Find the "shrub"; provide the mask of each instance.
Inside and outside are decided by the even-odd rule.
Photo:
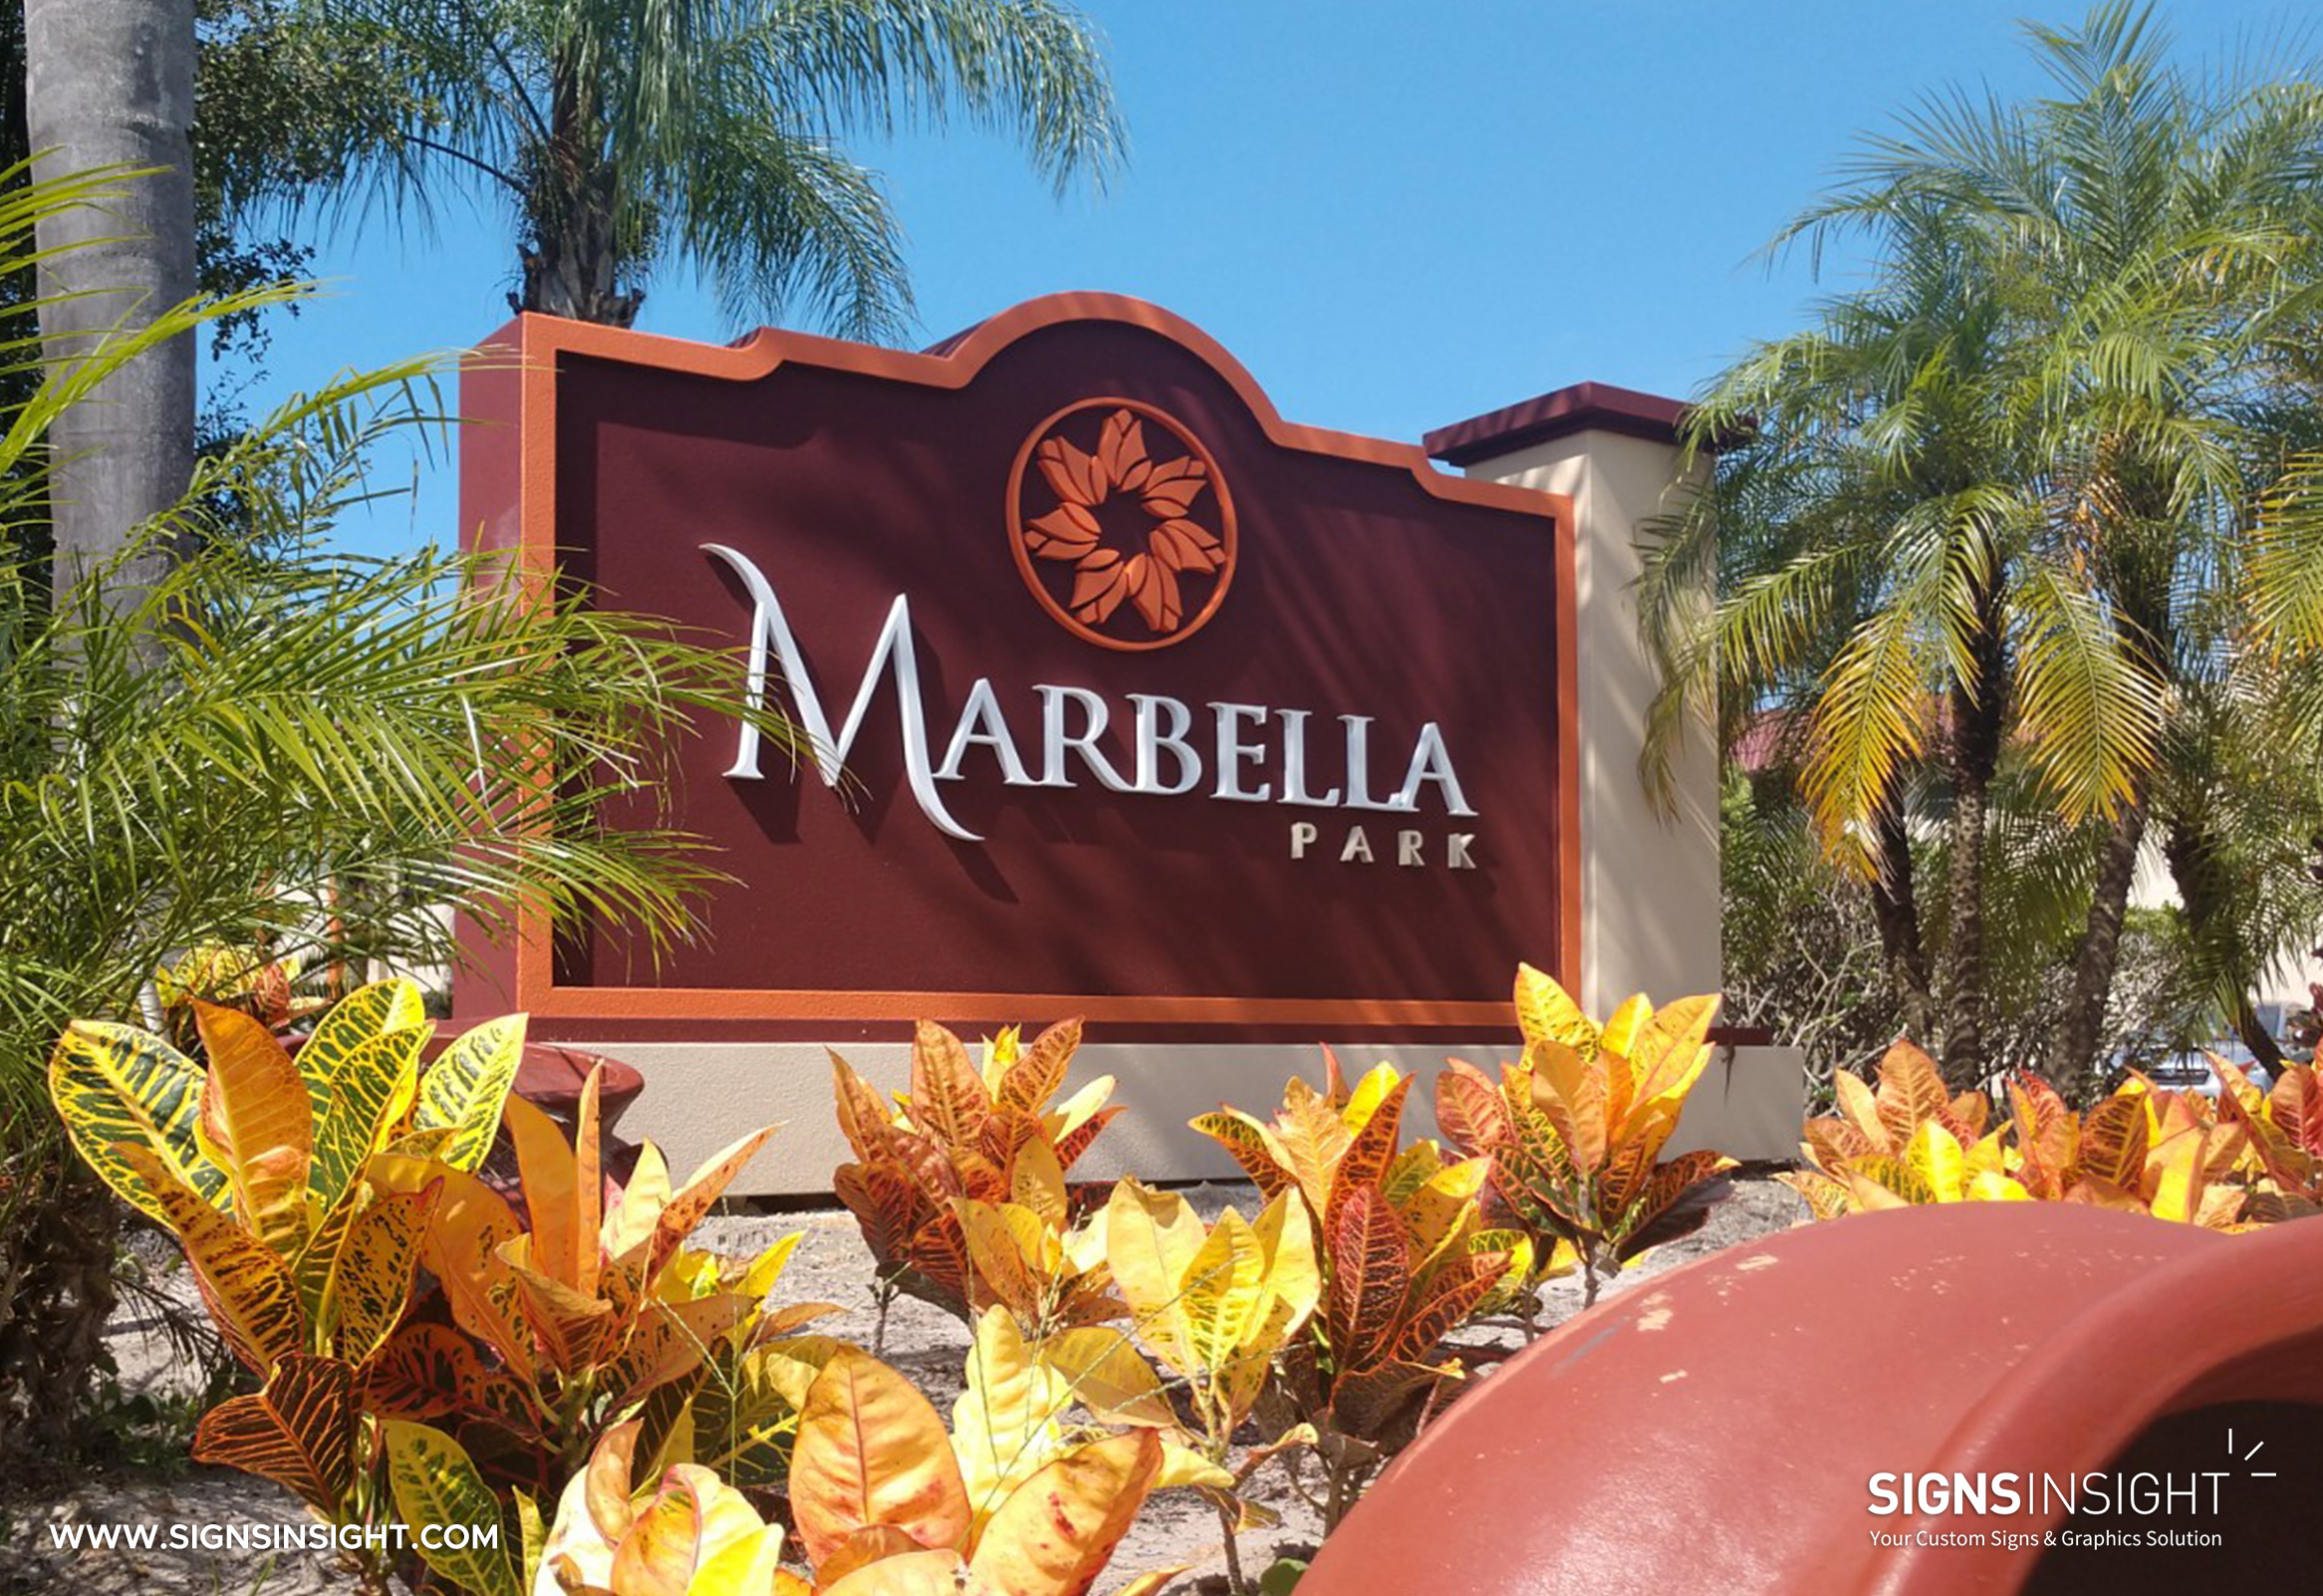
[[[2323,1214],[2323,1085],[2313,1064],[2285,1065],[2269,1091],[2261,1093],[2238,1066],[2213,1056],[2211,1061],[2226,1086],[2219,1099],[2220,1112],[2233,1120],[2249,1136],[2251,1156],[2264,1179],[2251,1197],[2249,1217],[2266,1221]]]
[[[2008,1116],[1994,1124],[1990,1100],[1979,1090],[1949,1094],[1928,1054],[1901,1040],[1881,1060],[1876,1090],[1847,1072],[1834,1077],[1839,1114],[1807,1121],[1802,1149],[1809,1168],[1782,1178],[1803,1196],[1817,1218],[1920,1203],[1990,1200],[2068,1200],[2140,1212],[2216,1229],[2236,1229],[2297,1210],[2260,1153],[2250,1125],[2268,1116],[2258,1093],[2234,1070],[2219,1107],[2197,1094],[2162,1090],[2135,1073],[2111,1095],[2077,1116],[2049,1083],[2024,1071],[2007,1079]]]
[[[1399,1146],[1401,1114],[1412,1084],[1390,1065],[1379,1065],[1350,1090],[1330,1056],[1324,1092],[1294,1077],[1271,1125],[1232,1108],[1196,1118],[1191,1125],[1221,1143],[1270,1200],[1287,1194],[1306,1206],[1322,1274],[1319,1311],[1280,1357],[1273,1431],[1280,1438],[1305,1425],[1324,1469],[1326,1529],[1334,1526],[1378,1467],[1412,1439],[1440,1386],[1463,1378],[1457,1362],[1437,1360],[1444,1337],[1530,1268],[1531,1244],[1518,1232],[1485,1226],[1478,1200],[1490,1168],[1483,1158],[1445,1165],[1434,1143]]]
[[[931,1405],[901,1374],[856,1348],[833,1348],[805,1390],[789,1483],[790,1518],[811,1579],[780,1567],[784,1535],[706,1470],[683,1466],[667,1469],[645,1493],[632,1492],[639,1432],[630,1426],[608,1433],[584,1472],[566,1488],[542,1554],[547,1578],[619,1596],[760,1596],[765,1592],[851,1596],[1079,1596],[1098,1578],[1152,1490],[1175,1481],[1166,1444],[1150,1428],[1093,1436],[1071,1432],[1059,1421],[1072,1400],[1068,1387],[1029,1350],[1005,1308],[982,1315],[950,1435]],[[1140,1576],[1116,1596],[1150,1596],[1181,1570],[1165,1569]]]
[[[644,1143],[631,1179],[610,1204],[598,1164],[601,1066],[584,1083],[573,1145],[544,1113],[515,1097],[507,1105],[527,1225],[505,1198],[471,1176],[445,1177],[442,1208],[422,1237],[422,1257],[442,1287],[451,1325],[420,1319],[401,1329],[369,1373],[365,1399],[385,1411],[415,1419],[452,1418],[479,1465],[494,1479],[549,1490],[582,1466],[602,1433],[664,1392],[675,1393],[655,1416],[659,1432],[694,1438],[690,1404],[715,1405],[718,1423],[701,1426],[703,1438],[751,1432],[779,1413],[777,1392],[739,1402],[719,1358],[731,1348],[745,1373],[747,1354],[831,1310],[825,1303],[773,1308],[766,1302],[800,1236],[784,1236],[753,1259],[730,1260],[689,1248],[684,1243],[737,1173],[774,1133],[770,1126],[735,1141],[674,1190],[659,1152]],[[424,1168],[383,1160],[382,1179],[403,1188],[430,1177]]]
[[[740,1139],[676,1191],[650,1144],[611,1204],[597,1164],[599,1074],[585,1084],[574,1147],[538,1109],[508,1094],[524,1045],[521,1015],[473,1027],[422,1071],[429,1035],[416,986],[399,979],[362,988],[324,1015],[295,1060],[257,1017],[201,1001],[191,1005],[206,1069],[158,1038],[123,1025],[76,1021],[55,1050],[49,1085],[69,1137],[100,1177],[178,1237],[223,1341],[264,1383],[211,1409],[197,1428],[193,1456],[275,1479],[336,1523],[375,1522],[389,1486],[413,1523],[419,1503],[474,1523],[516,1512],[578,1469],[602,1432],[654,1402],[665,1449],[760,1432],[793,1412],[777,1389],[740,1403],[719,1361],[731,1352],[738,1367],[825,1307],[768,1308],[765,1301],[798,1237],[785,1237],[755,1259],[732,1262],[687,1248],[687,1236],[770,1130]],[[477,1174],[503,1122],[515,1145],[527,1224]],[[463,1557],[437,1571],[479,1590],[499,1590],[508,1567]],[[422,1265],[442,1292],[439,1307],[413,1304]]]
[[[260,1393],[227,1399],[201,1420],[193,1455],[278,1479],[336,1523],[360,1517],[373,1437],[361,1424],[364,1390],[411,1300],[416,1269],[450,1183],[471,1182],[496,1132],[524,1042],[522,1018],[495,1021],[467,1032],[423,1077],[418,1064],[431,1028],[421,1018],[417,987],[394,981],[363,989],[326,1015],[296,1062],[256,1017],[197,1001],[193,1010],[206,1070],[155,1036],[122,1025],[78,1020],[60,1040],[50,1065],[50,1093],[74,1146],[110,1188],[177,1236],[225,1345],[265,1383]]]
[[[1246,1420],[1273,1373],[1275,1360],[1310,1319],[1321,1299],[1322,1281],[1305,1201],[1288,1190],[1278,1191],[1253,1222],[1229,1206],[1207,1227],[1182,1197],[1126,1180],[1116,1185],[1105,1213],[1107,1256],[1139,1339],[1184,1388],[1192,1414],[1191,1442],[1218,1470],[1219,1478],[1202,1486],[1219,1511],[1231,1588],[1244,1590],[1236,1534],[1254,1514],[1231,1490],[1285,1445],[1312,1445],[1317,1438],[1307,1425],[1253,1453],[1236,1471],[1224,1471],[1234,1435]],[[1144,1382],[1126,1382],[1116,1367],[1109,1383],[1138,1393]]]
[[[921,1021],[912,1044],[909,1093],[894,1106],[834,1052],[833,1063],[839,1123],[857,1159],[834,1172],[834,1189],[857,1219],[878,1268],[882,1338],[887,1305],[900,1290],[972,1320],[993,1303],[1005,1304],[1036,1339],[1060,1328],[1118,1317],[1123,1309],[1103,1268],[1101,1238],[1073,1224],[1093,1203],[1093,1195],[1067,1185],[1069,1170],[1121,1109],[1104,1106],[1114,1081],[1103,1076],[1052,1109],[1082,1035],[1078,1017],[1049,1027],[1025,1047],[1012,1027],[987,1046],[981,1072],[953,1032]]]
[[[1585,1272],[1587,1302],[1594,1302],[1600,1277],[1650,1249],[1697,1229],[1727,1186],[1720,1176],[1733,1162],[1711,1152],[1691,1152],[1664,1162],[1660,1157],[1711,1052],[1706,1035],[1718,1001],[1712,996],[1684,998],[1657,1010],[1641,995],[1626,1000],[1602,1028],[1593,1022],[1551,976],[1520,964],[1514,1002],[1524,1045],[1519,1061],[1504,1067],[1498,1084],[1466,1062],[1452,1061],[1437,1082],[1437,1119],[1450,1146],[1471,1157],[1488,1159],[1493,1204],[1529,1232],[1545,1260],[1576,1259]]]

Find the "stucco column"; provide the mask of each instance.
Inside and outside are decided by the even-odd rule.
[[[1677,507],[1678,401],[1585,383],[1432,431],[1425,438],[1429,453],[1475,476],[1569,495],[1575,505],[1581,784],[1582,1001],[1593,1013],[1605,1013],[1634,991],[1657,999],[1718,989],[1721,971],[1716,764],[1707,726],[1693,727],[1675,766],[1675,812],[1664,817],[1648,802],[1638,774],[1648,707],[1656,691],[1656,672],[1639,640],[1635,594],[1646,524]]]

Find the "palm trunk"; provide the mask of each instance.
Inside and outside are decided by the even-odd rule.
[[[2236,995],[2232,1021],[2237,1034],[2251,1053],[2255,1061],[2266,1070],[2270,1078],[2280,1075],[2284,1061],[2279,1043],[2261,1024],[2247,991]]]
[[[2094,1092],[2106,1010],[2119,957],[2122,928],[2147,823],[2147,804],[2142,791],[2112,819],[2103,845],[2085,934],[2075,960],[2061,1025],[2052,1041],[2047,1073],[2051,1083],[2072,1102]]]
[[[1952,724],[1950,771],[1953,794],[1946,954],[1947,965],[1941,1067],[1946,1082],[1955,1090],[1975,1085],[1991,1072],[1981,1033],[1986,997],[1982,880],[1990,786],[1997,766],[2002,718],[2002,675],[1995,658],[1984,661],[1981,684],[1955,686],[1950,701]],[[1997,656],[1997,642],[1979,653]]]
[[[1930,981],[1900,780],[1891,790],[1876,816],[1878,870],[1873,886],[1873,913],[1882,943],[1883,960],[1901,1009],[1904,1029],[1914,1040],[1925,1045],[1932,1036],[1936,1007]]]
[[[2237,985],[2230,1009],[2230,1022],[2256,1060],[2272,1074],[2279,1073],[2283,1061],[2280,1047],[2259,1023],[2247,989],[2256,972],[2234,925],[2235,908],[2220,883],[2213,836],[2197,812],[2191,814],[2174,810],[2165,817],[2163,850],[2194,945],[2214,955],[2223,943],[2228,950],[2221,963]]]
[[[620,280],[624,263],[618,216],[620,173],[601,158],[589,88],[573,72],[558,72],[552,98],[553,136],[541,158],[541,172],[527,199],[528,242],[520,248],[522,289],[509,297],[513,309],[626,328],[633,325],[645,298],[641,289],[623,287]]]
[[[43,355],[60,364],[85,354],[119,328],[142,326],[194,294],[194,208],[189,135],[193,105],[193,0],[27,0],[24,13],[26,117],[37,176],[45,180],[106,167],[141,172],[113,179],[114,196],[101,204],[46,211],[37,224]],[[126,608],[163,571],[168,554],[157,547],[116,566],[145,522],[183,495],[192,469],[195,410],[194,343],[188,333],[125,366],[55,417],[48,432],[56,600],[103,573],[105,602]],[[113,1303],[112,1278],[121,1207],[77,1167],[31,1173],[26,1200],[12,1212],[2,1268],[10,1296],[0,1322],[0,1426],[10,1405],[21,1402],[31,1443],[56,1458],[89,1437],[80,1417]],[[75,1160],[71,1151],[9,1131],[7,1148],[41,1160]]]
[[[51,300],[41,315],[44,354],[53,361],[71,360],[120,325],[141,325],[194,294],[194,206],[189,137],[193,104],[193,0],[26,0],[28,130],[42,179],[106,166],[149,170],[147,175],[120,179],[112,201],[46,215],[38,227],[40,293]],[[54,514],[57,592],[66,593],[123,549],[140,525],[182,495],[191,473],[195,414],[195,349],[190,333],[134,361],[57,418],[48,436],[57,457]],[[167,556],[155,550],[120,574],[128,593],[152,580]]]

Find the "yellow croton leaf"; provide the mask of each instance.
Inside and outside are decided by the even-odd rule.
[[[1905,1153],[1906,1164],[1930,1189],[1938,1202],[1962,1201],[1966,1176],[1966,1157],[1957,1140],[1947,1131],[1932,1120],[1921,1124],[1913,1134]]]
[[[595,1291],[599,1266],[602,1194],[593,1203],[580,1191],[580,1164],[562,1129],[544,1112],[519,1096],[507,1102],[504,1119],[517,1155],[529,1218],[528,1267],[585,1296]]]
[[[119,1162],[142,1184],[186,1254],[204,1301],[226,1344],[250,1368],[264,1377],[283,1359],[307,1351],[307,1322],[290,1262],[254,1238],[188,1187],[144,1144],[123,1143],[115,1149]]]
[[[1105,1214],[1106,1249],[1115,1284],[1129,1306],[1140,1336],[1172,1371],[1187,1376],[1196,1368],[1180,1300],[1182,1281],[1205,1239],[1205,1227],[1190,1205],[1178,1194],[1152,1190],[1133,1180],[1122,1180],[1113,1190]]]
[[[1639,1031],[1656,1012],[1645,994],[1639,993],[1625,999],[1608,1019],[1600,1035],[1600,1047],[1604,1050],[1627,1057],[1632,1055]]]
[[[420,1083],[412,1120],[419,1131],[448,1131],[441,1161],[462,1172],[472,1172],[482,1165],[501,1124],[504,1103],[512,1089],[524,1050],[528,1016],[518,1013],[490,1019],[467,1030],[425,1071]]]
[[[1094,1079],[1067,1099],[1055,1112],[1045,1115],[1043,1121],[1052,1143],[1060,1143],[1084,1126],[1104,1108],[1117,1083],[1115,1076],[1105,1075]]]
[[[1102,1424],[1170,1429],[1178,1423],[1160,1375],[1137,1349],[1126,1332],[1114,1326],[1084,1326],[1051,1335],[1037,1350],[1041,1360],[1065,1378],[1073,1400]]]
[[[957,1553],[949,1549],[930,1549],[892,1556],[851,1571],[830,1584],[819,1587],[815,1596],[961,1596],[963,1566]],[[967,1587],[971,1596],[979,1596],[974,1585]]]
[[[303,1244],[308,1222],[307,1188],[315,1131],[309,1099],[295,1063],[279,1041],[255,1017],[197,1000],[192,1004],[207,1063],[195,1127],[197,1142],[208,1159],[226,1173],[235,1207],[246,1229],[278,1253],[291,1254]]]
[[[1391,1064],[1383,1062],[1369,1071],[1358,1081],[1341,1113],[1342,1123],[1351,1136],[1361,1131],[1371,1120],[1382,1104],[1402,1079],[1401,1073]]]
[[[351,1364],[362,1365],[382,1348],[400,1320],[409,1301],[427,1227],[435,1215],[443,1192],[440,1179],[412,1193],[384,1193],[362,1183],[353,1218],[332,1263],[315,1320],[322,1351],[330,1351]]]
[[[1001,1083],[1009,1069],[1016,1063],[1020,1053],[1021,1031],[1019,1026],[1009,1025],[984,1044],[984,1054],[980,1074],[987,1093],[997,1098]]]
[[[399,977],[365,985],[347,995],[322,1015],[298,1055],[297,1064],[309,1093],[313,1118],[320,1124],[337,1092],[337,1083],[355,1067],[354,1050],[386,1034],[417,1031],[422,1041],[432,1028],[427,1024],[422,993],[415,981]]]
[[[1213,1225],[1179,1282],[1179,1304],[1186,1330],[1187,1344],[1198,1369],[1205,1371],[1221,1369],[1235,1361],[1244,1333],[1265,1304],[1265,1255],[1257,1236],[1232,1206],[1227,1207]]]
[[[1721,1001],[1714,993],[1677,999],[1654,1012],[1639,1028],[1627,1056],[1633,1087],[1630,1100],[1639,1107],[1673,1108],[1680,1104],[1708,1062],[1710,1051],[1705,1038]]]
[[[317,1127],[308,1183],[315,1207],[326,1211],[350,1187],[368,1160],[384,1150],[403,1121],[416,1097],[420,1054],[433,1028],[423,1024],[386,1032],[361,1040],[348,1049],[330,1084],[331,1096]],[[312,1038],[301,1050],[302,1059],[315,1046]]]
[[[1071,1384],[1061,1372],[1037,1358],[1025,1342],[1012,1313],[997,1304],[981,1314],[967,1359],[965,1386],[953,1409],[952,1446],[977,1525],[990,1515],[1013,1486],[1062,1452],[1066,1440],[1058,1417],[1072,1402]]]
[[[1152,1431],[1138,1431],[1085,1445],[1050,1463],[1014,1490],[988,1520],[970,1558],[971,1589],[980,1586],[1012,1596],[1082,1596],[1104,1568],[1159,1478],[1162,1463],[1162,1440]]]
[[[859,1529],[890,1524],[931,1548],[961,1545],[973,1514],[947,1433],[931,1404],[900,1374],[861,1351],[842,1349],[835,1352],[806,1393],[793,1454],[790,1480],[793,1521],[811,1563],[818,1565]]]
[[[1520,963],[1514,985],[1514,1002],[1520,1030],[1528,1043],[1554,1042],[1585,1055],[1595,1054],[1600,1044],[1601,1031],[1555,979],[1528,963]]]
[[[623,1596],[709,1596],[695,1585],[696,1576],[722,1553],[748,1541],[754,1543],[744,1562],[745,1569],[760,1560],[767,1527],[744,1497],[697,1464],[678,1463],[664,1471],[653,1499],[642,1510],[614,1552],[611,1568],[613,1589]]]
[[[1299,1188],[1316,1212],[1328,1210],[1338,1166],[1353,1140],[1339,1113],[1302,1078],[1293,1077],[1286,1086],[1283,1104],[1271,1126],[1259,1126],[1260,1135],[1271,1156]]]
[[[172,1223],[153,1189],[117,1150],[129,1144],[146,1148],[180,1184],[213,1204],[223,1205],[231,1196],[225,1173],[200,1151],[195,1132],[204,1088],[203,1072],[164,1041],[131,1027],[104,1022],[75,1021],[64,1031],[50,1060],[49,1079],[51,1098],[78,1152],[114,1192],[160,1223]]]

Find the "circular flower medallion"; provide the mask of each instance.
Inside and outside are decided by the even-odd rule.
[[[1028,585],[1050,615],[1084,640],[1115,650],[1151,650],[1182,642],[1210,619],[1225,594],[1235,568],[1236,540],[1233,506],[1211,456],[1184,426],[1156,407],[1130,399],[1102,399],[1067,406],[1036,426],[1019,452],[1010,478],[1008,523],[1016,560]]]

